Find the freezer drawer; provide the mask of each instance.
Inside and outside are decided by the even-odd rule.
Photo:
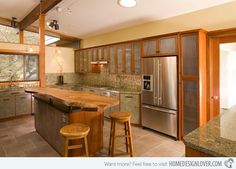
[[[142,126],[145,127],[155,130],[160,132],[174,137],[177,138],[177,120],[176,111],[162,108],[152,106],[144,105],[142,107]]]

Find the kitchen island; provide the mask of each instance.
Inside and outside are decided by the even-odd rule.
[[[75,123],[82,123],[86,124],[90,126],[90,131],[88,135],[88,139],[89,155],[94,156],[103,146],[103,114],[104,110],[112,106],[119,104],[118,100],[110,97],[100,96],[94,95],[90,93],[77,91],[56,89],[57,88],[33,88],[29,89],[26,89],[26,92],[32,93],[34,97],[35,127],[37,132],[60,154],[63,155],[63,138],[58,131],[64,126],[68,124]],[[70,155],[75,156],[82,154],[84,152],[74,150],[76,151],[72,151]]]
[[[207,157],[211,156],[216,157],[236,157],[236,106],[235,106],[221,114],[217,117],[214,119],[210,121],[205,125],[195,130],[184,137],[184,141],[186,148],[186,156],[189,157],[199,157],[203,156]]]

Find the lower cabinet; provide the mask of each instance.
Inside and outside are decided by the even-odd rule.
[[[15,99],[16,101],[15,100],[16,113],[14,114],[19,115],[30,114],[31,112],[31,94],[23,94],[21,95],[16,95]]]
[[[2,96],[4,97],[0,97],[0,118],[6,118],[15,116],[15,98],[12,96]]]
[[[136,124],[140,124],[140,94],[129,94],[121,93],[120,96],[120,111],[123,112],[131,112],[131,114],[132,112],[131,123]]]
[[[28,94],[23,91],[19,91],[21,92],[10,92],[0,93],[0,119],[2,119],[16,116],[28,114],[31,114],[31,94]]]

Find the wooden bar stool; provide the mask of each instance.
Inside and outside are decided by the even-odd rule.
[[[84,146],[81,144],[73,145],[69,145],[69,141],[72,140],[76,140],[83,139],[85,151],[85,155],[88,157],[89,156],[88,149],[87,136],[90,130],[90,127],[87,125],[79,123],[73,123],[69,125],[67,125],[61,128],[60,132],[64,138],[64,157],[68,157],[68,152],[69,150],[82,148]]]
[[[130,155],[132,158],[133,156],[133,147],[131,131],[130,118],[131,120],[131,113],[129,112],[113,112],[110,114],[111,122],[110,140],[109,143],[109,156],[122,155]],[[115,153],[115,148],[118,147],[124,146],[125,145],[126,147],[126,152],[122,153]],[[120,143],[116,142],[116,138],[125,138],[125,143]],[[124,128],[118,128],[116,127],[116,123],[122,123],[124,124]],[[117,135],[116,133],[118,129],[119,130],[124,131],[124,134]]]

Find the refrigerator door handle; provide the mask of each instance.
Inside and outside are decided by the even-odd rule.
[[[164,112],[170,114],[176,115],[176,111],[174,110],[170,110],[162,108],[156,107],[145,105],[141,106],[144,108],[146,108],[158,111]]]
[[[156,94],[156,87],[155,89],[156,83],[156,79],[155,81],[156,73],[156,68],[157,70],[156,65],[157,64],[156,61],[158,60],[154,59],[153,58],[154,66],[154,73],[153,71],[154,77],[153,81],[154,85],[153,84],[154,88],[153,87],[154,91],[154,105],[159,104],[157,102],[158,96]]]
[[[160,105],[160,98],[159,100],[160,96],[160,67],[159,58],[157,61],[157,84],[158,82],[157,86],[158,84],[157,91],[157,105]]]

